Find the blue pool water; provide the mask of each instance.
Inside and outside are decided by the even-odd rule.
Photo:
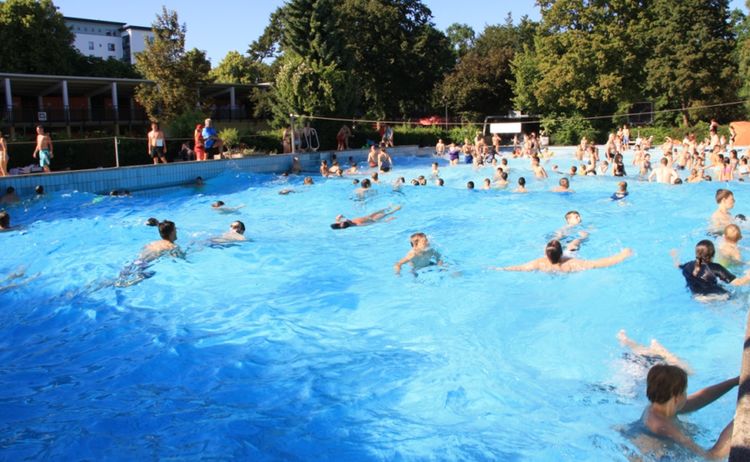
[[[278,460],[627,460],[637,449],[623,434],[623,428],[638,419],[646,403],[644,370],[626,361],[615,336],[621,328],[642,344],[654,337],[691,365],[690,391],[738,374],[748,295],[741,287],[729,301],[706,304],[692,300],[668,252],[679,248],[683,261],[691,260],[694,244],[704,237],[718,183],[672,186],[644,183],[628,177],[631,195],[620,204],[609,200],[618,180],[611,177],[576,177],[572,196],[549,193],[559,177],[553,173],[547,182],[533,180],[525,160],[511,160],[511,183],[524,174],[531,192],[525,196],[504,191],[466,191],[465,181],[492,177],[492,170],[440,164],[446,187],[390,187],[395,176],[429,175],[431,159],[397,159],[395,169],[366,201],[357,200],[350,179],[318,179],[313,187],[303,187],[300,179],[230,171],[201,188],[178,188],[123,198],[101,198],[71,191],[7,209],[23,230],[1,234],[0,279],[25,267],[25,276],[0,285],[21,284],[0,291],[0,459],[131,460],[140,458]],[[635,256],[617,267],[569,275],[493,272],[486,268],[521,263],[542,255],[544,245],[571,208],[580,211],[590,237],[579,252],[582,258],[599,258],[632,246]],[[116,288],[111,283],[158,233],[142,223],[149,217],[174,220],[186,259],[162,258],[153,265],[154,276],[130,287]],[[392,267],[409,249],[409,235],[423,230],[449,263],[448,269],[395,276]],[[710,446],[734,413],[734,390],[714,405],[686,418],[699,444]],[[394,203],[404,206],[391,222],[337,231],[329,229],[336,215],[361,216]],[[225,232],[235,219],[243,220],[252,241],[223,249],[204,245],[207,239]],[[736,213],[749,213],[747,186],[735,182]],[[245,205],[236,215],[220,215],[209,204],[220,199],[230,205]],[[558,150],[553,162],[565,170],[572,164],[567,150]],[[279,189],[295,187],[297,194],[278,195]],[[690,459],[678,450],[676,460]]]

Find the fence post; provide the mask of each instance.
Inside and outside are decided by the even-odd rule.
[[[120,166],[119,156],[118,139],[117,137],[114,137],[114,145],[115,153],[116,167],[119,168]]]

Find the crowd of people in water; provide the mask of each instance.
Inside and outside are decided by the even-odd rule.
[[[502,151],[500,135],[493,135],[489,144],[480,133],[473,141],[465,139],[461,146],[439,140],[435,148],[435,157],[447,161],[449,169],[462,162],[472,166],[479,172],[486,167],[492,167],[493,175],[481,180],[482,189],[505,189],[518,194],[527,193],[525,176],[518,176],[515,187],[511,186],[511,163],[528,162],[530,174],[542,181],[557,173],[560,177],[552,193],[574,194],[569,184],[575,177],[605,175],[673,185],[706,181],[745,181],[750,173],[747,154],[740,156],[734,146],[734,133],[728,140],[718,135],[718,124],[712,121],[709,136],[700,142],[694,133],[687,133],[682,141],[667,138],[662,145],[654,147],[651,140],[637,136],[632,142],[630,130],[626,125],[610,135],[602,148],[584,137],[574,151],[575,165],[565,172],[552,164],[549,173],[545,167],[553,162],[553,153],[533,134],[512,140],[512,151]],[[705,457],[720,458],[728,454],[733,422],[727,425],[712,448],[699,447],[676,419],[677,415],[695,411],[718,399],[740,382],[736,377],[687,395],[688,365],[656,341],[641,346],[621,331],[617,337],[637,358],[649,365],[646,383],[649,406],[645,409],[641,421],[645,433],[674,441]],[[732,272],[741,269],[744,262],[739,245],[745,223],[745,216],[731,214],[735,204],[734,194],[727,188],[717,188],[715,195],[716,209],[710,217],[709,233],[718,238],[718,246],[709,238],[696,243],[694,259],[681,263],[675,250],[673,258],[689,289],[698,300],[725,300],[730,294],[728,287],[750,284],[750,271],[738,277]],[[582,217],[578,211],[572,210],[565,214],[565,225],[544,245],[543,255],[526,263],[487,269],[502,271],[535,271],[553,273],[578,272],[617,265],[632,256],[632,249],[626,248],[613,255],[597,259],[581,259],[576,254],[589,235],[582,227]],[[349,177],[356,188],[354,195],[363,199],[372,193],[373,185],[388,183],[396,190],[408,184],[418,187],[429,185],[445,186],[438,161],[433,162],[430,171],[411,180],[398,176],[387,182],[382,176],[392,173],[395,166],[386,142],[370,147],[365,165],[361,166],[351,156],[343,167],[335,155],[321,162],[319,172],[322,178]],[[122,287],[134,284],[152,275],[147,270],[154,261],[165,255],[185,256],[177,244],[177,226],[172,221],[149,218],[145,224],[158,228],[159,239],[146,245],[137,259],[122,272],[115,285]],[[415,274],[424,268],[446,266],[444,256],[431,246],[428,234],[416,232],[409,237],[410,250],[394,266],[394,272],[400,275],[405,265]],[[402,207],[396,205],[359,217],[337,216],[329,228],[336,230],[367,226],[392,220]],[[231,223],[226,233],[211,239],[211,244],[224,245],[246,241],[244,223],[238,220]],[[156,125],[149,137],[149,152],[156,164],[164,152],[164,145]],[[610,199],[623,202],[629,195],[628,182],[619,181]],[[10,206],[21,200],[10,186],[0,200],[0,206]],[[210,205],[217,213],[234,214],[243,206],[229,207],[221,200]],[[12,230],[9,213],[3,209],[0,213],[0,230]],[[298,157],[294,157],[288,174],[299,175],[304,171]],[[632,164],[625,166],[624,154],[632,150]],[[315,185],[312,175],[302,181],[303,186]],[[291,187],[278,191],[283,195],[299,192]],[[340,140],[343,146],[348,136],[343,130]],[[476,189],[474,182],[468,181],[466,189]],[[652,166],[652,154],[657,157],[656,167]],[[37,198],[45,192],[38,186]],[[46,146],[42,139],[40,155]],[[126,191],[112,195],[128,195]]]

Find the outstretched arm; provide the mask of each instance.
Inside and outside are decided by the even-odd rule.
[[[623,261],[632,255],[632,249],[626,248],[617,254],[607,257],[595,260],[581,261],[579,268],[582,269],[590,269],[603,268],[613,266]]]
[[[713,402],[725,394],[739,384],[739,376],[702,389],[688,396],[685,406],[678,412],[679,414],[692,412],[700,409]]]
[[[404,257],[400,260],[394,265],[394,270],[396,274],[400,274],[401,267],[413,259],[415,255],[413,250],[407,253],[405,257]]]
[[[681,265],[679,258],[678,250],[673,248],[670,252],[670,256],[672,257],[673,261],[675,267],[680,267]]]
[[[502,267],[490,267],[490,269],[501,271],[512,271],[525,272],[538,270],[540,267],[540,259],[536,259],[531,261],[524,264],[514,266]]]

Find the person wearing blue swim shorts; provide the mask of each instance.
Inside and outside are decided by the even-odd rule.
[[[37,137],[37,141],[33,156],[36,159],[38,155],[40,165],[44,170],[44,172],[49,173],[51,160],[53,156],[53,145],[50,136],[44,132],[44,128],[40,125],[36,127]]]

